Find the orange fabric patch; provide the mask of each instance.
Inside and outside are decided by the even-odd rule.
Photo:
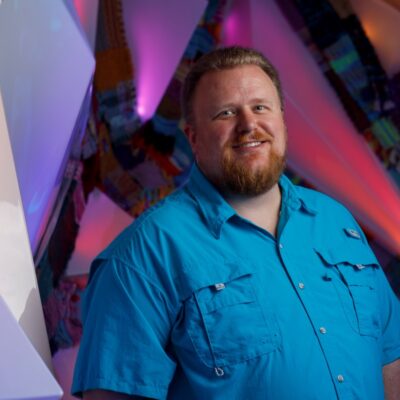
[[[129,48],[115,48],[102,51],[96,53],[96,69],[94,79],[94,84],[97,91],[111,90],[116,88],[121,81],[127,81],[133,79],[133,69],[131,61]]]

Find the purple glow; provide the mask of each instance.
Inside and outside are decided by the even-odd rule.
[[[142,98],[141,98],[137,100],[137,114],[140,116],[142,120],[145,120],[147,115],[147,119],[148,118],[150,117],[146,114],[146,111],[143,105],[142,105],[144,101],[143,100]]]
[[[172,0],[168,1],[162,0],[153,0],[149,2],[141,0],[123,0],[124,19],[126,28],[127,38],[132,55],[132,62],[135,68],[137,91],[138,97],[137,102],[139,115],[145,120],[152,117],[172,77],[193,32],[197,25],[207,5],[207,0]]]
[[[224,32],[223,37],[224,45],[229,46],[233,45],[250,46],[252,45],[251,30],[251,23],[250,0],[243,0],[239,1],[233,1],[230,9],[224,23]]]

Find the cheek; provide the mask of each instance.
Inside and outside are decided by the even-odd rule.
[[[214,152],[213,149],[212,142],[210,139],[206,137],[202,137],[201,140],[198,140],[194,148],[195,155],[198,159],[207,161],[207,160],[211,159]]]

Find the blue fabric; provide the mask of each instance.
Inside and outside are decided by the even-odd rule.
[[[331,198],[311,190],[295,186],[284,176],[279,180],[283,197],[277,238],[236,214],[198,169],[195,165],[189,183],[144,213],[111,244],[93,263],[84,302],[84,331],[77,363],[72,392],[78,393],[95,387],[160,399],[270,399],[274,400],[349,399],[376,400],[383,399],[382,366],[400,357],[400,307],[360,228],[347,210]]]

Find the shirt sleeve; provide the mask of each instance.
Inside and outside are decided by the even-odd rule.
[[[394,293],[383,271],[380,267],[377,273],[377,280],[379,299],[380,297],[382,336],[382,365],[388,364],[400,358],[400,305],[399,300]]]
[[[84,391],[92,389],[104,389],[132,395],[136,395],[159,399],[166,398],[169,384],[173,376],[176,364],[166,350],[173,319],[165,296],[160,288],[135,267],[114,259],[101,260],[101,264],[92,274],[84,297],[82,313],[84,324],[79,353],[75,367],[72,391],[74,395],[81,396]]]

